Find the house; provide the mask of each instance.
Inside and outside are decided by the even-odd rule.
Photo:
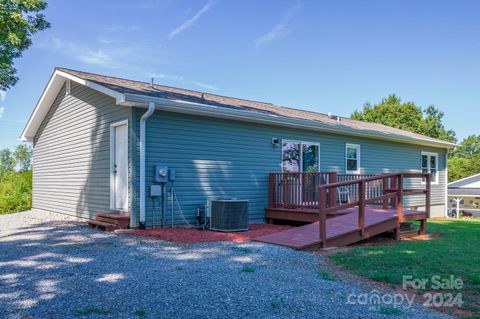
[[[448,207],[455,209],[455,212],[461,212],[478,217],[480,217],[480,174],[476,174],[456,181],[448,184]]]
[[[33,208],[93,219],[98,212],[109,212],[130,215],[130,227],[182,224],[185,220],[195,222],[198,210],[211,198],[236,198],[249,200],[249,218],[251,222],[263,222],[268,204],[269,172],[334,172],[348,176],[400,172],[416,172],[431,173],[431,216],[444,216],[446,209],[447,183],[447,152],[454,144],[386,126],[265,103],[66,69],[56,67],[21,136],[21,140],[33,142]],[[149,195],[158,193],[156,178],[170,178],[164,205],[157,198]],[[407,209],[416,209],[426,204],[421,200],[413,198],[404,203]],[[418,178],[411,185],[421,186],[424,180]]]

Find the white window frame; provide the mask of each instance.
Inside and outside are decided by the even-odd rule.
[[[358,144],[346,143],[345,148],[345,170],[346,174],[357,174],[361,173],[361,148],[360,144]],[[347,153],[348,148],[355,148],[357,151],[357,170],[348,170],[348,166],[347,164],[348,160],[347,156],[348,152]]]
[[[126,125],[127,131],[128,133],[128,119],[120,121],[110,124],[110,175],[110,210],[116,210],[114,201],[115,193],[114,186],[115,188],[114,181],[114,174],[115,142],[114,144],[115,138],[115,128],[119,126]],[[126,199],[127,203],[129,203],[129,191],[127,191],[127,195]],[[127,204],[127,210],[119,210],[121,211],[128,212],[128,207],[131,205]],[[127,167],[127,176],[129,176],[128,171],[128,164]],[[130,161],[127,159],[127,163]],[[127,187],[131,187],[128,184]],[[128,150],[129,145],[126,149]]]
[[[318,168],[317,172],[320,172],[320,151],[321,153],[320,143],[316,142],[312,142],[306,141],[296,140],[282,139],[281,144],[281,158],[280,160],[281,172],[284,173],[283,160],[283,144],[286,143],[295,143],[300,144],[300,173],[304,172],[303,171],[303,145],[313,145],[318,146],[318,159],[317,157],[318,164]]]
[[[436,166],[437,164],[436,171],[435,180],[431,180],[431,184],[435,185],[439,183],[439,171],[440,173],[439,166],[439,154],[434,152],[421,151],[420,164],[420,171],[423,172],[422,162],[422,158],[424,155],[428,156],[428,158],[427,162],[428,166],[427,168],[429,173],[431,173],[431,164],[430,157],[435,157],[436,159]],[[423,184],[427,183],[422,179],[421,183]]]

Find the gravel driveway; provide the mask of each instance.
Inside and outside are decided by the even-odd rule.
[[[358,296],[376,288],[333,277],[322,256],[259,243],[216,243],[183,245],[91,230],[67,216],[37,212],[24,212],[10,215],[0,215],[0,318],[218,318],[222,317],[245,318],[439,318],[439,314],[416,306],[398,311],[387,305],[381,308],[346,301],[349,295]]]

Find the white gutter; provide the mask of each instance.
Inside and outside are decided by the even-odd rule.
[[[180,113],[200,115],[211,117],[224,118],[250,122],[288,127],[292,127],[309,130],[363,137],[380,140],[394,141],[402,143],[412,144],[445,148],[451,148],[456,146],[456,144],[442,141],[433,141],[428,139],[416,138],[405,136],[393,136],[391,134],[370,130],[364,130],[361,133],[360,130],[351,128],[341,124],[333,124],[321,123],[317,121],[294,118],[270,114],[260,113],[216,106],[197,103],[192,103],[184,101],[174,100],[135,94],[125,93],[125,101],[120,105],[133,106],[140,106],[153,101],[158,105],[157,108],[162,110]]]
[[[444,201],[445,201],[444,208],[444,218],[448,218],[448,176],[448,148],[445,152],[445,185],[444,192],[445,190]]]
[[[140,123],[140,216],[139,229],[145,229],[145,154],[146,120],[154,113],[155,109],[155,102],[148,102],[148,110],[141,116]]]

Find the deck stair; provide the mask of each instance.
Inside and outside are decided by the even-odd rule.
[[[119,229],[129,229],[130,217],[129,215],[125,215],[106,213],[98,213],[95,220],[88,221],[88,225],[92,228],[95,228],[107,231],[113,231]]]
[[[385,232],[393,231],[394,239],[426,233],[426,222],[430,215],[430,196],[431,178],[430,174],[418,173],[396,173],[356,177],[350,180],[335,182],[335,176],[329,176],[331,183],[322,184],[318,182],[319,178],[313,179],[317,181],[313,187],[308,186],[312,177],[303,173],[296,175],[291,173],[285,174],[272,173],[270,177],[270,194],[269,205],[266,209],[266,218],[270,221],[277,220],[307,222],[307,225],[292,228],[284,231],[255,238],[252,240],[290,247],[296,249],[312,249],[345,246]],[[425,195],[424,211],[404,209],[404,197],[412,195]],[[405,179],[421,179],[425,181],[423,189],[404,189]],[[352,199],[345,203],[335,198],[337,188],[348,188]],[[415,230],[407,227],[409,221],[420,221],[420,230]]]

